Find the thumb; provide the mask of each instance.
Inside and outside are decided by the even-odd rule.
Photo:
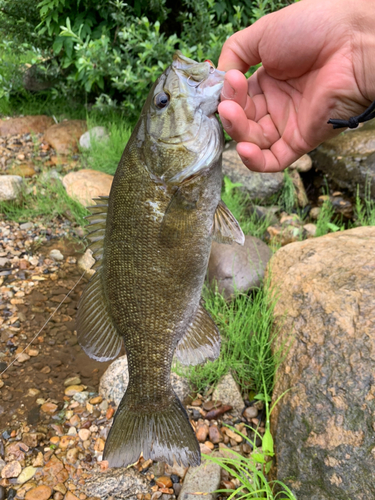
[[[251,67],[261,62],[261,58],[259,52],[259,45],[268,23],[269,16],[264,16],[252,25],[234,34],[224,43],[218,63],[218,69],[222,71],[228,71],[231,69],[236,69],[244,73]]]

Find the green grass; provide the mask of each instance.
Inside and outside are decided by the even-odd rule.
[[[266,230],[271,224],[272,214],[271,214],[260,220],[256,213],[254,212],[250,214],[249,209],[252,204],[248,195],[242,191],[235,188],[239,187],[239,184],[234,184],[226,177],[224,177],[224,188],[222,192],[222,199],[239,223],[245,235],[249,234],[255,237],[261,238],[265,235]]]
[[[27,222],[37,218],[48,221],[55,217],[64,217],[82,226],[86,225],[84,217],[89,214],[88,210],[77,201],[69,197],[64,187],[60,181],[46,176],[44,179],[40,177],[32,179],[25,184],[20,201],[18,202],[11,201],[7,202],[0,202],[0,214],[4,214],[6,218],[19,222]]]
[[[363,226],[375,226],[375,200],[371,196],[371,186],[370,182],[366,182],[365,191],[365,195],[363,201],[359,196],[359,187],[357,187],[357,192],[355,208],[356,216],[356,225]]]
[[[291,213],[297,205],[297,199],[296,190],[291,177],[286,169],[284,172],[284,183],[281,191],[278,197],[277,202],[278,205],[283,207],[283,208],[287,213]]]
[[[96,126],[103,126],[107,128],[109,135],[108,141],[98,141],[93,137],[91,141],[91,146],[90,150],[82,150],[82,160],[85,167],[90,168],[114,175],[123,152],[132,132],[131,126],[127,123],[123,115],[114,112],[104,115],[100,115],[96,110],[87,115],[88,129],[92,128]]]
[[[217,360],[192,367],[177,369],[182,370],[199,392],[204,390],[207,386],[216,384],[223,375],[230,371],[241,387],[243,391],[261,391],[264,383],[268,393],[272,393],[275,371],[281,360],[282,352],[278,350],[272,354],[271,347],[274,338],[277,332],[272,330],[273,324],[273,312],[278,296],[270,289],[267,281],[262,289],[256,290],[249,296],[238,292],[234,300],[226,301],[222,295],[207,288],[204,289],[203,297],[206,309],[210,313],[220,332],[222,341],[220,355]]]

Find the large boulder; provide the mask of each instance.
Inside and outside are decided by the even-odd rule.
[[[347,131],[325,142],[312,153],[315,168],[324,172],[341,188],[347,189],[356,194],[358,184],[361,197],[365,194],[366,181],[370,186],[371,196],[375,197],[375,119],[371,122],[353,131]]]
[[[223,152],[223,174],[227,176],[233,183],[240,183],[241,185],[240,189],[248,194],[252,200],[267,200],[281,189],[284,181],[284,177],[282,172],[268,173],[263,173],[251,171],[244,165],[233,145],[231,146]]]
[[[230,245],[213,242],[208,267],[208,277],[209,281],[213,286],[217,283],[218,289],[227,299],[234,294],[235,290],[245,292],[259,286],[264,276],[265,269],[272,253],[269,247],[264,242],[257,238],[247,235],[243,246],[236,244]]]
[[[11,118],[7,120],[0,120],[0,136],[34,133],[34,134],[43,133],[50,127],[54,124],[53,118],[45,115],[36,115],[32,116],[28,116],[15,118]]]
[[[98,198],[100,196],[107,196],[109,195],[113,180],[113,176],[99,171],[88,169],[83,169],[78,171],[69,173],[64,177],[62,181],[68,195],[78,200],[82,205],[87,206],[95,205],[94,198]]]
[[[276,341],[276,349],[286,342],[289,346],[286,357],[278,371],[273,397],[274,401],[287,391],[270,416],[276,447],[276,476],[288,485],[299,500],[366,500],[375,497],[375,252],[375,227],[361,227],[289,245],[278,250],[270,262],[272,285],[278,288],[278,300],[275,310],[275,317],[281,328]]]
[[[44,136],[44,141],[52,146],[58,154],[64,155],[79,151],[78,150],[78,143],[81,136],[87,129],[87,125],[85,120],[68,120],[54,125],[47,129]]]

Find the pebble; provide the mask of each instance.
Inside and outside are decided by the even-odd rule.
[[[19,353],[21,354],[17,355],[17,361],[21,363],[22,363],[30,359],[30,356],[25,352],[23,353]]]
[[[81,384],[81,380],[80,377],[76,376],[74,376],[69,378],[64,381],[64,386],[68,387],[69,386],[76,386]]]
[[[65,392],[65,395],[69,396],[73,396],[78,393],[83,391],[84,390],[84,386],[82,385],[71,385],[66,388],[64,392]]]
[[[28,491],[25,496],[25,500],[48,500],[50,497],[52,493],[52,489],[48,486],[44,485],[41,485]]]
[[[0,486],[0,500],[5,500],[6,496],[5,498],[5,488],[2,486]]]
[[[198,424],[195,431],[198,442],[202,442],[202,443],[206,441],[209,432],[209,428],[207,424],[203,423],[198,423]]]
[[[58,261],[60,261],[64,260],[64,257],[62,253],[58,249],[54,249],[50,251],[49,255],[51,259]]]
[[[209,411],[216,408],[220,407],[222,405],[221,401],[218,401],[213,400],[205,402],[204,402],[202,407],[205,411]]]
[[[244,410],[243,415],[248,421],[252,419],[252,418],[256,418],[258,415],[258,410],[255,406],[251,406],[249,407],[248,407]]]
[[[93,398],[92,398],[89,400],[90,404],[95,405],[100,404],[103,400],[104,399],[100,396],[98,396]]]
[[[11,478],[15,478],[19,476],[21,472],[22,468],[19,462],[17,461],[11,461],[11,462],[4,466],[4,467],[1,472],[1,477],[6,479]]]
[[[82,441],[85,441],[89,439],[91,435],[91,434],[90,430],[86,429],[80,429],[78,433],[79,437]]]
[[[155,480],[156,484],[161,488],[168,488],[172,487],[172,480],[169,478],[171,477],[163,476],[156,479]]]
[[[22,471],[20,475],[18,476],[17,481],[18,484],[22,484],[26,482],[34,476],[37,470],[36,468],[32,466],[29,466],[22,470]]]
[[[217,426],[218,425],[211,425],[209,428],[209,434],[210,440],[213,444],[217,444],[223,441],[223,437],[220,431]]]
[[[48,414],[52,414],[55,413],[58,407],[56,404],[52,403],[44,403],[41,407],[41,411],[42,411]]]

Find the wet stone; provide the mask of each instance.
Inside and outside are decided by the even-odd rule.
[[[48,486],[44,485],[41,485],[28,491],[25,496],[25,500],[48,500],[50,497],[52,493],[52,489]]]

